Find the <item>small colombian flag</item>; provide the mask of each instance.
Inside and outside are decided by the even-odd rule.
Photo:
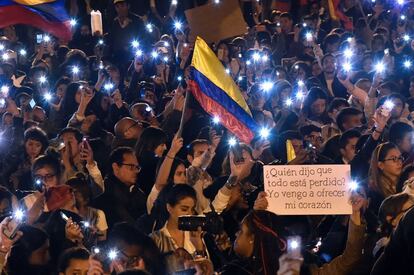
[[[191,67],[191,79],[189,83],[193,95],[207,113],[213,116],[219,116],[221,124],[241,140],[246,143],[250,143],[254,136],[254,132],[257,127],[248,106],[241,93],[238,87],[234,82],[231,76],[227,74],[224,67],[215,54],[209,47],[203,39],[197,37],[195,45]]]
[[[24,24],[31,25],[62,39],[66,40],[70,40],[72,35],[70,24],[70,19],[64,7],[64,0],[0,0],[0,28],[16,24]]]

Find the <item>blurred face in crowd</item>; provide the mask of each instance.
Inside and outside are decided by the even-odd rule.
[[[234,250],[237,255],[243,258],[247,258],[251,257],[253,253],[254,243],[254,235],[250,233],[247,224],[246,226],[246,222],[242,222],[240,229],[237,233],[236,235],[236,239],[234,243]]]
[[[169,221],[173,221],[174,223],[178,223],[178,217],[186,215],[192,215],[195,213],[195,209],[196,201],[191,197],[186,197],[182,199],[177,203],[177,204],[173,206],[167,203],[167,209],[169,213]]]
[[[50,166],[43,166],[43,167],[37,170],[33,173],[35,180],[39,179],[46,187],[47,188],[51,187],[56,186],[59,184],[59,180],[55,170]]]
[[[294,150],[296,155],[297,155],[304,149],[303,146],[303,141],[298,139],[291,139],[292,146]]]
[[[336,43],[330,43],[326,44],[326,52],[329,53],[336,53],[338,51],[340,43],[339,45],[339,42],[334,42]]]
[[[202,156],[202,154],[208,150],[209,146],[207,143],[201,143],[203,144],[198,144],[194,145],[193,149],[193,153],[194,152],[192,156],[191,155],[187,155],[187,158],[191,164],[194,159],[194,158],[198,158]]]
[[[5,37],[7,37],[8,40],[12,42],[17,42],[18,40],[18,38],[15,30],[13,26],[8,26],[3,29],[3,33]]]
[[[414,97],[414,81],[411,81],[410,84],[409,88],[409,92],[411,97]]]
[[[394,98],[393,100],[394,106],[391,112],[391,116],[393,119],[397,119],[400,118],[404,109],[404,103],[398,98]]]
[[[326,100],[324,99],[316,99],[311,105],[311,111],[313,115],[318,116],[322,115],[325,112],[326,108]]]
[[[42,246],[35,250],[31,253],[28,259],[29,264],[36,266],[45,266],[49,263],[50,259],[49,248],[49,240],[47,240]]]
[[[89,261],[86,259],[71,259],[69,262],[68,267],[66,268],[64,272],[60,272],[59,275],[63,275],[82,274],[87,274],[89,267]]]
[[[90,128],[91,126],[97,119],[96,115],[88,115],[90,116],[86,116],[86,117],[82,123],[80,129],[82,133],[89,134],[90,132]]]
[[[321,68],[317,62],[316,62],[312,64],[312,76],[317,76],[321,74],[322,73],[322,69]]]
[[[5,198],[0,201],[0,215],[3,216],[10,213],[13,210],[11,201],[9,199]]]
[[[73,156],[74,156],[78,155],[79,151],[79,143],[74,133],[69,132],[62,134],[61,138],[64,143],[66,147],[70,147],[70,148],[72,155]]]
[[[397,145],[402,153],[407,153],[411,152],[412,146],[413,136],[413,132],[407,132],[399,142],[397,142]]]
[[[117,241],[116,246],[119,252],[120,252],[118,258],[117,262],[126,270],[134,269],[145,270],[145,264],[143,260],[142,259],[142,252],[143,248],[137,245],[133,245],[129,244],[124,241]]]
[[[28,139],[25,143],[25,148],[26,152],[30,159],[33,159],[39,156],[41,152],[42,148],[42,146],[41,142],[32,139]]]
[[[183,164],[179,164],[181,165],[178,165],[175,171],[174,176],[174,184],[185,184],[186,182],[186,168]]]
[[[362,114],[358,115],[348,115],[345,119],[342,126],[344,127],[345,131],[356,127],[360,127],[362,124]]]
[[[33,120],[40,123],[44,122],[46,119],[46,112],[40,106],[36,106],[33,110],[32,114],[33,116]]]
[[[363,61],[362,67],[363,65],[363,70],[368,73],[372,71],[373,67],[373,62],[372,58],[368,57],[370,58],[365,58]]]
[[[137,139],[139,136],[141,132],[141,128],[140,124],[137,121],[129,120],[125,122],[124,138],[129,139]]]
[[[290,19],[286,17],[281,17],[280,20],[281,28],[284,33],[288,33],[291,32],[293,24],[293,21]]]
[[[115,9],[119,17],[124,17],[124,18],[128,16],[129,9],[128,5],[126,1],[122,2],[120,2],[116,4],[115,5]]]
[[[138,161],[135,155],[136,154],[127,153],[123,155],[123,160],[121,164],[113,163],[112,166],[113,172],[114,174],[120,181],[128,186],[133,186],[136,182],[139,171],[139,166]]]
[[[353,137],[349,139],[348,139],[347,143],[344,148],[342,148],[341,147],[340,152],[343,158],[349,162],[350,161],[355,157],[356,153],[356,145],[358,141],[358,137]]]
[[[402,170],[403,162],[401,153],[399,149],[395,149],[393,148],[388,151],[384,159],[384,160],[378,162],[378,166],[379,168],[384,174],[396,177],[400,176]]]
[[[67,86],[66,84],[61,84],[57,87],[56,94],[59,99],[63,98],[63,96],[64,96],[66,92]]]
[[[323,139],[321,133],[322,132],[318,132],[314,131],[304,137],[304,140],[309,142],[319,150],[322,147],[323,143]]]
[[[3,125],[7,126],[11,126],[13,123],[13,116],[11,114],[7,114],[3,116],[3,120],[2,121]]]
[[[379,38],[374,38],[372,41],[372,51],[375,52],[384,51],[385,47],[383,39]]]
[[[333,73],[335,72],[336,68],[336,61],[334,57],[332,56],[328,56],[323,60],[322,67],[324,73],[334,74]]]

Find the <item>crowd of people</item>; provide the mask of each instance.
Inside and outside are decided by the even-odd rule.
[[[308,274],[408,274],[414,273],[412,222],[414,199],[414,76],[414,2],[387,0],[341,0],[339,7],[332,9],[332,1],[240,1],[240,7],[248,27],[244,35],[223,40],[210,45],[246,100],[257,126],[256,136],[250,144],[243,143],[220,123],[220,117],[208,115],[191,94],[193,37],[183,11],[201,5],[215,5],[218,10],[222,1],[176,1],[76,0],[67,2],[67,11],[71,15],[72,41],[65,41],[27,25],[11,25],[0,30],[0,214],[0,263],[2,274],[91,274],[254,274],[267,275]],[[263,165],[349,164],[358,187],[351,195],[352,214],[348,216],[279,216],[267,210],[268,201],[263,182]],[[90,10],[101,10],[104,32],[91,32]]]

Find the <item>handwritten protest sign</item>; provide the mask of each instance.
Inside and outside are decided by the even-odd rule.
[[[196,36],[199,36],[209,43],[221,41],[220,40],[236,36],[241,35],[247,32],[247,25],[244,20],[239,4],[239,0],[225,0],[227,1],[222,1],[218,4],[212,3],[204,5],[184,11],[191,30],[189,41],[195,41]]]
[[[264,184],[269,204],[268,210],[279,215],[312,215],[351,214],[353,210],[349,201],[351,187],[350,172],[350,165],[268,165],[264,167]]]

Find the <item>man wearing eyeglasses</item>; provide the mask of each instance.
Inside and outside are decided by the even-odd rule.
[[[126,147],[120,147],[114,150],[113,150],[109,158],[109,162],[111,166],[111,170],[105,180],[105,192],[95,200],[94,205],[98,208],[102,209],[105,212],[107,219],[109,227],[118,222],[133,222],[140,216],[146,212],[146,196],[142,190],[136,185],[137,177],[141,169],[139,165],[138,161],[132,148]]]

